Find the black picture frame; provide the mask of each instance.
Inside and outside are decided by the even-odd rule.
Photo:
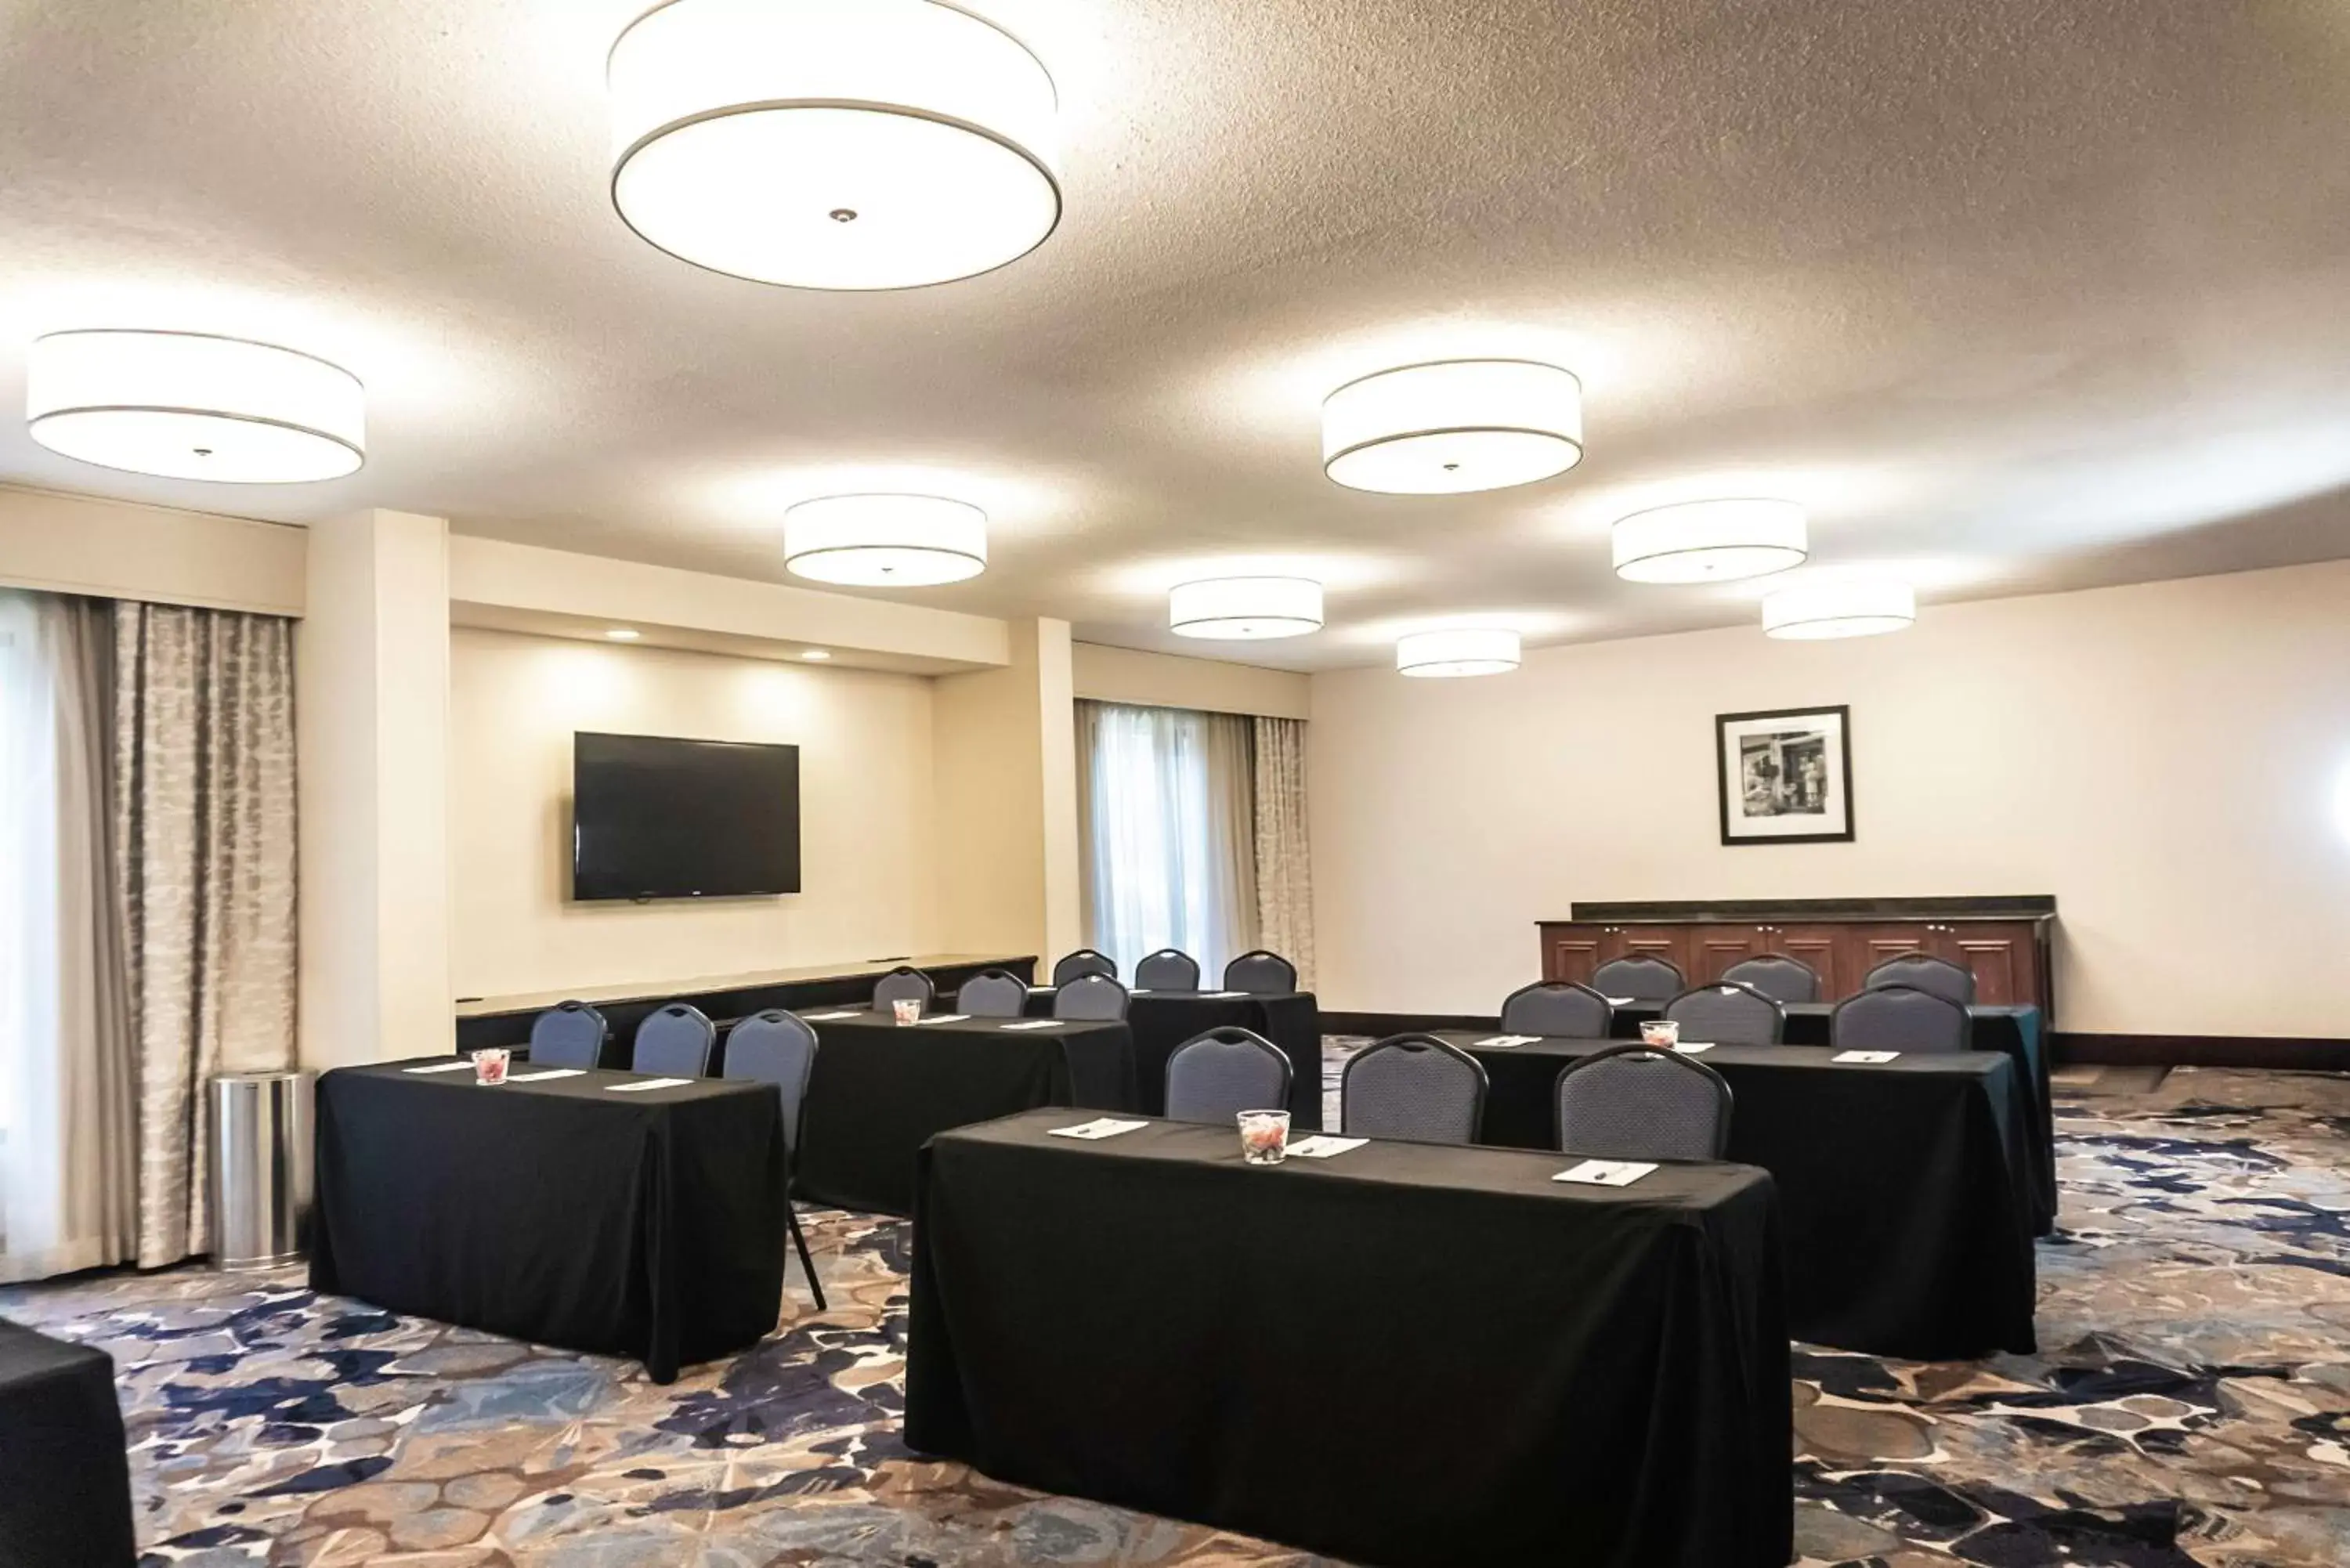
[[[1852,778],[1850,706],[1846,705],[1818,706],[1717,714],[1715,720],[1717,762],[1716,771],[1721,842],[1725,847],[1799,844],[1847,843],[1855,841],[1856,828]],[[1745,818],[1742,791],[1738,796],[1742,809],[1733,814],[1731,738],[1738,729],[1760,723],[1814,720],[1823,732],[1832,727],[1837,742],[1832,752],[1835,772],[1825,783],[1823,816],[1832,824],[1840,814],[1841,827],[1818,833],[1733,831]],[[1841,807],[1840,813],[1825,808],[1828,802]]]

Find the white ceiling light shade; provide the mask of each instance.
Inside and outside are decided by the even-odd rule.
[[[1805,512],[1793,502],[1761,499],[1720,499],[1681,504],[1636,513],[1617,522],[1612,534],[1616,574],[1628,581],[1655,584],[1726,582],[1765,576],[1802,565],[1809,554]]]
[[[1288,576],[1245,576],[1197,581],[1174,587],[1170,595],[1170,626],[1177,635],[1207,639],[1261,640],[1305,635],[1320,629],[1324,619],[1323,585],[1310,579]]]
[[[1362,378],[1330,393],[1323,407],[1323,445],[1326,472],[1334,482],[1354,489],[1388,493],[1451,494],[1506,488],[1552,477],[1573,467],[1584,455],[1580,383],[1568,370],[1530,360],[1450,360],[1401,368]]]
[[[328,362],[293,350],[232,337],[172,331],[95,329],[57,332],[36,339],[29,349],[26,383],[29,433],[43,445],[68,457],[105,467],[164,477],[243,483],[303,483],[343,477],[362,466],[365,448],[364,391],[357,379]]]
[[[655,246],[702,267],[756,281],[816,289],[874,290],[936,284],[990,271],[1032,251],[1056,227],[1062,206],[1055,171],[1057,95],[1045,67],[1016,39],[977,16],[933,0],[668,0],[621,33],[608,65],[614,155],[612,198],[623,221]]]
[[[977,507],[947,498],[911,494],[851,494],[810,500],[790,507],[782,520],[785,565],[793,574],[816,581],[852,586],[924,587],[962,581],[984,571],[987,556],[986,514]]]
[[[1876,635],[1904,629],[1916,621],[1915,590],[1906,583],[1885,579],[1851,579],[1788,587],[1764,597],[1762,608],[1764,630],[1771,637],[1790,639],[1823,639]]]
[[[1423,678],[1461,678],[1504,673],[1516,670],[1521,664],[1521,633],[1504,628],[1455,628],[1423,631],[1400,637],[1396,645],[1397,668],[1402,675]]]

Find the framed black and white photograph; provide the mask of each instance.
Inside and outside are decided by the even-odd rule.
[[[1848,706],[1721,714],[1716,719],[1721,838],[1724,845],[1848,842],[1854,839]]]

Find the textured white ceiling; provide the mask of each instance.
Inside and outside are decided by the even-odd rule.
[[[164,325],[256,335],[338,359],[370,386],[370,462],[354,478],[291,491],[150,483],[57,460],[0,418],[0,478],[295,521],[372,504],[448,515],[461,531],[747,576],[780,577],[776,522],[790,500],[900,470],[990,507],[995,563],[976,583],[901,596],[962,610],[1068,617],[1092,639],[1165,647],[1163,587],[1214,560],[1318,567],[1331,583],[1329,630],[1305,641],[1218,651],[1303,667],[1377,659],[1392,631],[1467,612],[1522,620],[1539,643],[1744,620],[1751,592],[1621,586],[1607,570],[1606,524],[1659,498],[1763,490],[1808,503],[1820,562],[1909,570],[1929,601],[2350,556],[2350,5],[2322,0],[985,0],[1055,70],[1066,105],[1066,223],[1035,256],[985,278],[886,296],[799,294],[702,274],[638,242],[608,208],[601,59],[639,0],[21,0],[0,10],[0,403],[21,407],[22,343],[60,326]],[[1475,498],[1388,498],[1341,491],[1318,472],[1318,399],[1349,376],[1415,358],[1488,352],[1560,359],[1586,380],[1589,459],[1559,481]]]

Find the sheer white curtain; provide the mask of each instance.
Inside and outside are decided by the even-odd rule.
[[[1114,958],[1127,975],[1140,958],[1165,946],[1179,948],[1199,960],[1210,984],[1230,959],[1257,945],[1253,732],[1248,720],[1237,716],[1081,701],[1076,704],[1081,832],[1085,859],[1084,914],[1088,944]]]

